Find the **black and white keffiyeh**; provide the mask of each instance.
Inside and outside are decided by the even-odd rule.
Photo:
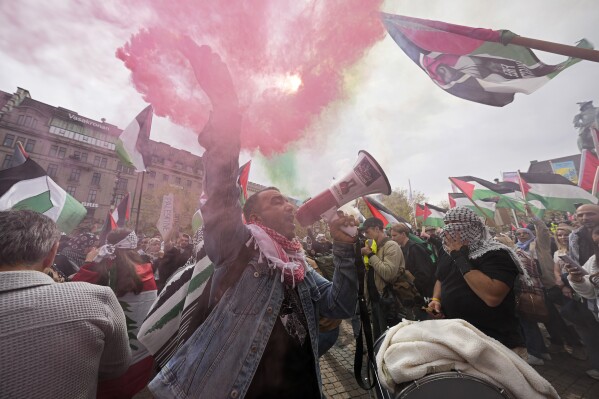
[[[98,263],[105,258],[114,259],[115,257],[114,253],[117,248],[122,249],[137,249],[138,238],[135,232],[133,231],[124,238],[116,244],[107,244],[99,248],[99,252],[94,259],[93,262]]]
[[[479,217],[471,210],[465,207],[456,207],[447,211],[444,217],[444,221],[445,225],[440,235],[443,240],[443,247],[446,252],[450,254],[450,250],[445,246],[445,237],[448,236],[454,239],[460,239],[464,245],[468,246],[469,252],[468,259],[475,259],[479,258],[488,252],[496,250],[503,250],[508,252],[522,274],[522,268],[517,255],[512,249],[501,243],[492,239],[488,230]]]

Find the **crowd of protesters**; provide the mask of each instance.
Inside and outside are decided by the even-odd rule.
[[[347,234],[358,223],[341,212],[329,225],[329,237],[310,234],[304,248],[295,233],[294,207],[278,189],[271,187],[254,194],[241,207],[237,182],[241,117],[229,73],[217,54],[200,48],[202,56],[189,58],[198,80],[213,106],[210,122],[198,138],[205,151],[202,242],[192,242],[189,235],[178,233],[172,237],[140,237],[132,230],[116,229],[102,242],[91,232],[62,240],[55,223],[46,216],[25,210],[0,211],[0,396],[4,398],[130,398],[147,386],[156,398],[322,398],[319,356],[335,343],[340,319],[351,319],[364,298],[370,310],[359,307],[363,330],[374,330],[374,339],[379,339],[407,318],[413,324],[442,323],[448,319],[462,319],[527,368],[551,360],[551,354],[562,350],[579,359],[589,359],[588,377],[599,379],[599,269],[596,260],[599,249],[599,205],[580,205],[573,225],[558,225],[553,234],[542,221],[528,214],[532,226],[493,236],[479,216],[465,206],[451,209],[445,214],[443,229],[426,229],[420,234],[409,224],[385,226],[379,218],[365,219],[358,235]],[[147,317],[170,299],[165,293],[176,291],[172,279],[182,279],[180,271],[195,257],[208,257],[212,264],[191,309],[192,321],[184,327],[187,339],[177,343],[168,362],[158,368],[139,331]],[[187,283],[190,292],[197,288],[193,279]],[[164,328],[170,319],[164,319],[155,328]],[[175,312],[184,304],[177,302],[171,307]]]

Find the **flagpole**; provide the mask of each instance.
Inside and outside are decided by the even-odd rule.
[[[141,184],[138,201],[138,205],[136,218],[135,227],[135,231],[138,231],[138,227],[139,219],[141,211],[141,203],[143,190],[143,186],[145,177],[145,171],[143,171],[142,174]]]
[[[490,219],[482,209],[478,205],[475,201],[471,198],[457,185],[455,185],[472,203],[475,207],[479,210],[486,220],[490,222],[491,226],[495,227],[498,225],[497,224],[494,219]],[[453,185],[451,178],[448,178],[451,184],[452,183]]]
[[[136,204],[135,203],[137,198],[138,193],[137,193],[139,185],[139,175],[140,174],[136,173],[136,184],[133,196],[131,200],[131,211],[132,213],[135,208],[132,207]],[[136,211],[139,212],[139,210]]]
[[[517,226],[520,226],[520,223],[518,219],[514,209],[512,208],[511,207],[511,211]]]
[[[562,44],[519,36],[520,35],[516,35],[507,43],[527,47],[534,49],[548,52],[595,62],[599,62],[599,51],[591,49]]]

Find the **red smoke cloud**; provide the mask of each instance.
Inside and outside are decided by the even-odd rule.
[[[196,81],[189,63],[180,50],[183,43],[182,36],[190,36],[198,45],[207,44],[219,53],[230,69],[244,115],[242,125],[242,147],[252,150],[258,149],[266,155],[284,151],[287,145],[299,139],[312,120],[332,101],[342,97],[342,72],[361,58],[365,51],[384,36],[385,31],[377,16],[382,0],[329,0],[325,2],[288,0],[255,1],[247,0],[220,2],[196,1],[134,0],[130,11],[141,13],[144,27],[117,51],[117,55],[131,71],[133,84],[153,106],[158,115],[167,116],[175,123],[200,131],[206,122],[210,107],[209,102]]]

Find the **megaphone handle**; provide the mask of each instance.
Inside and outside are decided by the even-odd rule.
[[[338,219],[339,217],[337,214],[337,210],[335,209],[331,209],[321,215],[329,224]],[[358,233],[358,231],[357,226],[341,226],[340,229],[341,230],[347,234],[352,237],[356,237]]]

